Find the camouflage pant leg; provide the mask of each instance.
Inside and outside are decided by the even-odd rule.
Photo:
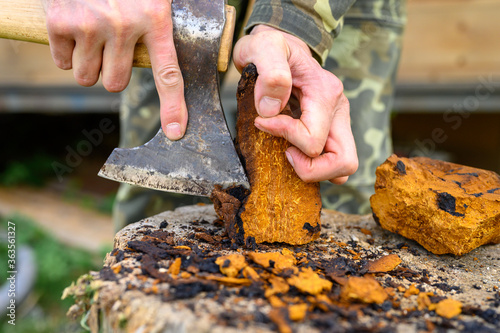
[[[401,50],[402,36],[405,20],[405,1],[391,0],[358,0],[345,16],[343,30],[336,40],[325,64],[325,68],[332,72],[343,82],[345,95],[350,100],[352,127],[358,153],[359,165],[358,171],[341,187],[324,181],[321,185],[321,190],[324,208],[355,214],[365,214],[370,213],[369,197],[374,193],[375,169],[393,152],[390,131],[390,114],[392,106],[395,80]]]
[[[150,140],[160,129],[160,120],[159,99],[155,86],[152,71],[148,69],[134,69],[128,88],[122,94],[122,99],[120,107],[120,147],[127,148],[139,146]],[[152,190],[121,183],[113,209],[114,226],[116,231],[131,223],[136,222],[143,218],[157,214],[163,211],[170,210],[180,206],[194,204],[200,202],[209,202],[204,198]]]

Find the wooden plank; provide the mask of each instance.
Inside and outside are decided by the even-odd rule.
[[[408,0],[408,22],[404,40],[403,50],[398,79],[402,82],[442,83],[477,82],[479,76],[500,76],[500,63],[497,58],[500,53],[500,44],[498,40],[498,31],[500,31],[500,21],[497,16],[500,11],[500,1],[496,0]]]
[[[66,86],[78,86],[73,77],[72,71],[65,71],[58,68],[52,60],[49,47],[44,45],[10,40],[0,39],[0,85],[5,86],[12,86],[21,85],[25,86],[50,85],[55,86],[59,85]]]

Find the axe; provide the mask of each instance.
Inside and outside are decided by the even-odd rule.
[[[99,176],[122,182],[158,190],[203,196],[209,196],[216,185],[224,187],[239,185],[249,188],[249,184],[243,168],[234,147],[224,116],[220,100],[218,70],[225,71],[229,60],[234,24],[235,13],[234,8],[225,4],[225,0],[174,0],[172,4],[172,12],[174,40],[180,67],[183,75],[185,96],[189,117],[188,125],[184,137],[177,141],[169,141],[160,128],[154,139],[141,146],[129,149],[115,148],[99,172]],[[39,0],[0,0],[0,38],[5,38],[44,44],[48,44],[44,10]],[[138,67],[151,67],[146,47],[139,43],[135,49],[133,66]]]

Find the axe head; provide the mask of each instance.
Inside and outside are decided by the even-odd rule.
[[[175,44],[180,67],[183,74],[185,98],[189,116],[188,126],[184,137],[177,141],[170,141],[160,129],[154,138],[142,146],[128,149],[116,148],[99,172],[99,176],[126,183],[159,190],[203,196],[209,196],[215,185],[228,186],[241,185],[249,189],[249,184],[241,163],[236,152],[225,120],[220,101],[217,62],[220,39],[224,24],[224,0],[191,0],[182,2],[174,1],[172,5]]]

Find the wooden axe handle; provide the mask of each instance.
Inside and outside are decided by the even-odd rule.
[[[40,0],[1,0],[0,5],[0,38],[31,42],[48,45],[49,43],[45,19],[45,13]],[[219,71],[226,71],[230,60],[236,13],[234,7],[225,5],[226,21],[222,35],[217,66]],[[135,67],[140,67],[151,68],[151,64],[146,46],[139,42],[135,47],[133,65]]]

